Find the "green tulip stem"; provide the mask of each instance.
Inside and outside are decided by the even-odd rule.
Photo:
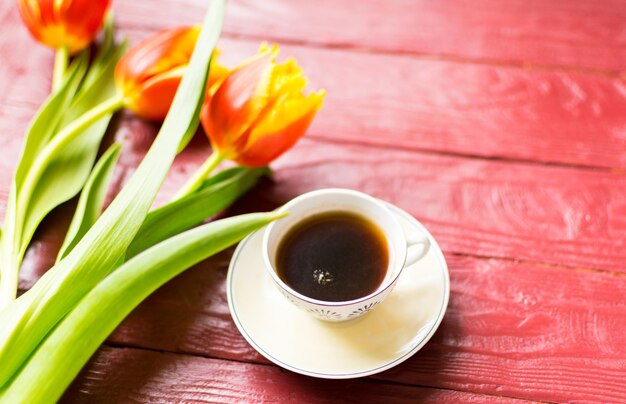
[[[223,154],[215,149],[212,153],[197,171],[193,174],[174,196],[173,200],[177,200],[196,191],[200,187],[202,183],[217,166],[221,163],[224,158]]]
[[[52,85],[52,91],[55,92],[62,86],[64,79],[65,73],[67,69],[69,58],[69,52],[67,46],[61,46],[56,50],[55,57],[53,72]]]
[[[124,98],[122,94],[116,93],[115,95],[90,109],[77,118],[65,127],[60,130],[48,144],[46,148],[58,149],[64,146],[71,141],[81,135],[84,130],[108,114],[116,112],[124,106]]]

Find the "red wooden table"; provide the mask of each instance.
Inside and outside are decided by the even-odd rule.
[[[626,81],[626,2],[615,0],[480,0],[471,2],[398,0],[232,0],[221,42],[224,61],[232,64],[253,53],[262,39],[280,43],[283,56],[296,56],[315,86],[328,89],[327,103],[304,140],[274,164],[275,180],[261,183],[226,214],[271,208],[307,190],[334,186],[355,188],[395,203],[423,222],[440,242],[450,267],[451,293],[448,311],[436,335],[421,351],[398,367],[371,377],[344,381],[319,380],[288,372],[269,363],[246,343],[229,317],[225,289],[226,271],[232,249],[184,273],[151,296],[108,339],[64,396],[67,402],[170,401],[329,402],[334,400],[396,402],[437,401],[626,401]],[[0,217],[26,125],[49,91],[53,54],[32,41],[20,23],[13,0],[0,2]],[[206,6],[202,0],[115,0],[114,7],[121,32],[134,42],[166,26],[198,22]],[[116,117],[109,138],[124,139],[125,144],[111,195],[120,189],[146,151],[158,128],[123,112]],[[52,262],[68,221],[69,203],[45,221],[27,254],[19,287],[26,290]],[[199,136],[177,160],[157,202],[164,201],[208,154],[208,143]]]

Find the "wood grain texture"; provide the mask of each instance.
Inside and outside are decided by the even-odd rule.
[[[1,1],[0,6],[0,141],[0,223],[3,218],[10,182],[20,154],[23,135],[27,128],[30,121],[38,107],[49,94],[53,61],[53,51],[36,44],[29,36],[20,19],[16,3],[11,1]]]
[[[608,172],[426,154],[350,144],[342,144],[305,138],[292,150],[274,162],[275,181],[250,197],[249,210],[271,209],[304,192],[325,187],[343,187],[357,189],[394,203],[425,223],[441,243],[444,251],[481,256],[519,259],[571,266],[624,272],[626,233],[626,174],[622,172]],[[140,156],[148,149],[156,128],[143,126],[138,120],[129,117],[121,122],[117,135],[127,140],[121,157],[120,174],[126,177],[131,173]],[[198,135],[192,146],[179,156],[157,200],[157,204],[163,203],[210,153],[207,141]]]
[[[149,402],[159,403],[176,402],[193,403],[197,402],[298,403],[330,403],[334,402],[351,403],[375,402],[386,403],[456,403],[460,402],[501,403],[514,402],[518,400],[455,391],[381,383],[365,379],[343,381],[314,379],[268,366],[247,364],[167,353],[161,353],[135,349],[104,347],[99,351],[66,393],[61,402],[74,403]]]
[[[303,141],[299,147],[276,162],[276,185],[266,193],[268,197],[283,202],[303,192],[322,187],[340,187],[355,188],[396,204],[424,222],[441,242],[445,251],[492,257],[505,257],[584,267],[624,271],[625,253],[623,247],[626,240],[626,223],[623,219],[626,211],[626,176],[622,173],[610,173],[493,161],[440,156],[350,145],[343,145],[314,141]]]
[[[393,202],[425,223],[441,243],[450,263],[452,290],[449,310],[439,331],[426,347],[403,365],[368,380],[328,382],[306,378],[272,367],[241,338],[228,314],[224,281],[231,250],[205,262],[175,279],[148,299],[110,337],[109,344],[146,348],[174,354],[108,347],[100,351],[64,399],[71,402],[150,401],[311,401],[314,393],[322,402],[352,394],[356,402],[371,397],[386,401],[507,401],[502,396],[554,401],[625,402],[626,354],[625,322],[626,164],[626,88],[616,72],[624,66],[624,3],[585,0],[549,2],[510,0],[463,5],[450,2],[355,1],[317,2],[270,0],[262,2],[231,1],[222,60],[231,65],[254,52],[261,37],[286,42],[282,54],[296,56],[311,78],[311,85],[328,89],[328,100],[306,139],[274,164],[275,178],[262,183],[225,214],[271,209],[304,191],[331,186],[355,188]],[[53,52],[34,43],[20,24],[14,3],[0,4],[0,219],[26,125],[49,91]],[[205,1],[137,2],[115,1],[122,34],[136,41],[161,27],[198,21]],[[52,263],[72,211],[71,201],[55,212],[39,229],[25,259],[20,286],[28,289]],[[126,182],[154,138],[159,127],[123,113],[114,121],[109,138],[126,141],[109,198]],[[207,142],[200,136],[179,156],[155,204],[163,204],[209,153]]]
[[[451,295],[448,311],[439,330],[422,351],[396,368],[375,376],[377,380],[546,401],[586,401],[617,402],[626,400],[622,382],[626,376],[626,325],[622,320],[626,307],[626,276],[597,271],[577,270],[542,264],[532,264],[496,259],[483,259],[447,254],[451,278]],[[255,363],[268,364],[241,336],[232,322],[226,301],[225,280],[232,249],[196,266],[167,284],[134,311],[108,340],[113,344]],[[267,181],[229,210],[228,214],[268,208],[271,203],[258,196],[268,193],[274,185]],[[55,227],[51,227],[48,239],[34,256],[41,257],[47,248],[52,250]],[[38,265],[28,257],[26,274]],[[31,273],[30,281],[37,277]]]
[[[441,244],[444,251],[481,256],[520,259],[569,266],[624,272],[626,232],[626,177],[624,173],[595,172],[586,170],[432,155],[304,139],[291,151],[275,162],[275,181],[250,195],[248,209],[255,211],[274,208],[301,193],[324,187],[343,187],[357,189],[389,201],[406,210],[427,225]],[[154,129],[139,124],[136,119],[130,118],[121,124],[116,135],[126,139],[116,176],[116,186],[122,186],[151,142]],[[190,148],[179,156],[157,199],[157,205],[167,200],[209,153],[207,141],[198,136]],[[36,236],[33,245],[39,249],[45,241]],[[57,242],[63,236],[59,235],[53,241]]]
[[[325,106],[311,128],[310,136],[336,141],[361,143],[389,147],[503,159],[511,159],[621,169],[626,169],[626,113],[626,87],[621,79],[570,72],[535,71],[509,67],[476,65],[447,61],[427,60],[401,55],[386,55],[299,46],[282,46],[283,56],[295,56],[304,67],[314,88],[325,87],[328,92]],[[21,66],[21,75],[9,74],[0,79],[0,88],[7,88],[0,99],[1,128],[0,149],[17,150],[28,121],[47,93],[52,55],[49,50],[30,43],[15,11],[9,10],[12,18],[6,23],[14,29],[17,41],[7,43],[7,54],[17,53],[22,48],[29,49],[29,63]],[[222,40],[223,61],[231,66],[257,51],[257,40]],[[122,19],[121,33],[136,41],[152,33],[155,29],[140,19],[132,26]],[[10,173],[17,156],[12,152],[8,159],[0,163]],[[118,14],[125,15],[132,10],[121,9]],[[164,21],[160,27],[168,26],[173,23]]]
[[[595,400],[605,402],[616,402],[626,400],[623,382],[626,375],[626,326],[622,320],[626,307],[622,297],[626,294],[626,277],[600,273],[447,255],[451,277],[451,296],[448,311],[440,328],[423,350],[399,366],[373,377],[382,380],[546,401]],[[168,284],[135,310],[109,339],[116,344],[147,347],[160,350],[263,363],[268,362],[254,351],[240,335],[231,320],[226,301],[225,285],[226,269],[230,256],[228,252],[199,265]]]
[[[336,141],[347,141],[394,148],[411,149],[466,155],[626,169],[626,86],[620,78],[590,76],[580,73],[539,71],[497,66],[469,65],[445,61],[423,60],[402,56],[356,53],[334,50],[283,46],[283,56],[295,56],[310,77],[312,88],[322,87],[329,91],[324,106],[310,130],[310,136]],[[222,40],[224,62],[231,65],[255,52],[255,43]]]
[[[406,56],[360,53],[296,46],[281,46],[282,57],[293,56],[304,67],[312,88],[325,88],[327,92],[325,104],[309,131],[310,136],[336,141],[347,141],[388,147],[486,157],[612,168],[626,168],[626,104],[626,84],[619,78],[591,76],[584,73],[539,71],[508,67],[463,64],[449,61],[421,60]],[[256,51],[258,43],[247,40],[221,40],[222,62],[232,67]],[[148,31],[128,29],[127,33],[133,38],[146,37]]]
[[[569,169],[426,155],[305,140],[276,163],[275,181],[264,181],[226,213],[230,214],[270,209],[301,192],[324,186],[350,186],[391,200],[427,223],[448,254],[452,281],[450,308],[439,331],[423,351],[399,367],[376,377],[382,380],[531,399],[557,401],[580,399],[606,401],[625,400],[621,383],[626,374],[626,330],[621,319],[625,310],[626,279],[623,275],[507,261],[459,257],[450,253],[498,254],[574,264],[591,263],[620,272],[623,259],[618,243],[623,232],[619,218],[624,210],[623,175]],[[224,282],[231,251],[208,260],[168,284],[132,313],[109,340],[116,344],[243,361],[266,363],[240,336],[228,313]],[[24,264],[22,286],[27,288],[50,263],[63,237],[63,208],[38,233]],[[133,138],[128,138],[118,176],[118,186],[127,178],[139,156],[150,144],[152,129],[129,116],[121,122],[116,136],[127,136],[132,128]],[[181,155],[165,184],[161,200],[181,183],[182,178],[207,155],[206,141],[198,137],[187,152]]]
[[[618,0],[601,1],[589,0],[560,0],[547,2],[539,0],[480,0],[467,3],[450,0],[439,1],[419,0],[320,0],[312,2],[305,0],[235,0],[230,2],[225,27],[225,35],[250,37],[313,44],[320,46],[427,55],[485,62],[546,65],[614,71],[622,71],[626,62],[626,4]],[[197,18],[206,5],[203,0],[181,0],[164,2],[155,8],[151,2],[116,1],[121,21],[129,25],[140,25],[154,28],[169,24],[187,24]]]

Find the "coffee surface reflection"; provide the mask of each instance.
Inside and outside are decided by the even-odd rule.
[[[354,213],[342,211],[334,211],[315,215],[299,223],[289,230],[278,247],[276,258],[277,274],[285,283],[296,291],[308,297],[324,301],[336,302],[354,300],[368,295],[378,289],[385,277],[389,263],[389,254],[387,240],[381,229],[365,217]]]

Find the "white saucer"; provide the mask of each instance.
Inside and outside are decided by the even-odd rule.
[[[420,230],[429,236],[431,243],[430,252],[415,265],[404,269],[399,282],[388,298],[369,313],[358,319],[341,323],[331,323],[318,320],[293,305],[277,289],[264,268],[261,253],[262,230],[250,235],[239,244],[231,261],[227,281],[227,296],[232,317],[239,330],[248,342],[261,354],[279,366],[298,373],[315,377],[334,379],[362,377],[386,370],[406,360],[424,346],[434,333],[442,320],[447,307],[449,295],[449,278],[447,265],[440,247],[423,225],[407,213],[391,204],[386,205],[397,214],[404,229],[408,232]]]

